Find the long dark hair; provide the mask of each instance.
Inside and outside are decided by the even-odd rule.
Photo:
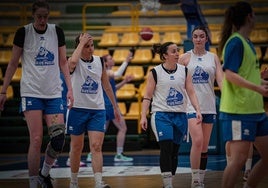
[[[221,55],[223,49],[226,42],[232,33],[239,30],[246,22],[246,18],[248,15],[253,13],[252,7],[251,6],[248,2],[240,1],[241,2],[237,2],[234,6],[229,7],[225,12],[225,16],[224,23],[222,28],[221,37],[219,44],[219,55]]]

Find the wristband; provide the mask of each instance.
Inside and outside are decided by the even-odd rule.
[[[151,99],[147,98],[143,98],[143,102],[145,100],[151,101]]]

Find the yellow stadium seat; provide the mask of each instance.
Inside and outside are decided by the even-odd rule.
[[[0,64],[7,65],[9,62],[11,58],[12,53],[11,50],[1,50],[0,53]]]
[[[124,76],[129,75],[133,75],[134,77],[133,81],[137,81],[145,79],[144,78],[144,73],[143,66],[139,66],[129,65],[126,70]]]
[[[268,31],[265,29],[255,29],[257,30],[253,30],[251,33],[250,38],[253,43],[263,43],[267,44],[268,40]]]
[[[215,54],[217,54],[217,48],[215,47],[210,47],[209,51]]]
[[[262,58],[262,54],[261,49],[259,46],[256,46],[255,49],[258,60],[260,60]]]
[[[4,46],[4,38],[2,33],[0,33],[0,46]]]
[[[211,41],[213,45],[217,45],[219,43],[220,39],[221,31],[211,31]]]
[[[264,58],[263,56],[263,61],[268,62],[268,46],[265,51]]]
[[[137,120],[137,131],[139,135],[141,132],[141,128],[139,124],[139,120],[141,111],[141,103],[137,102],[132,102],[130,105],[129,109],[125,117],[125,119],[132,119]]]
[[[127,47],[125,46],[133,47],[138,46],[138,45],[140,41],[140,37],[138,33],[136,32],[125,32],[121,38],[121,39],[118,45],[121,46]]]
[[[9,85],[6,92],[8,93],[6,94],[7,100],[12,99],[14,97],[14,93],[12,85]],[[0,91],[2,89],[2,85],[0,85]]]
[[[157,64],[161,63],[163,61],[160,59],[160,55],[159,54],[155,54],[154,58],[152,59],[152,63]]]
[[[94,51],[94,55],[99,56],[109,55],[109,50],[107,49],[95,49]]]
[[[13,46],[13,42],[15,34],[16,33],[10,33],[7,38],[4,44],[4,46],[9,47]]]
[[[113,47],[118,45],[119,39],[118,33],[114,32],[110,33],[103,33],[103,34],[99,43],[98,44],[99,47]]]
[[[150,71],[152,71],[150,70],[156,66],[150,65],[152,66],[148,66],[145,76],[145,78],[146,80],[148,76]]]
[[[261,65],[261,69],[260,70],[261,72],[265,70],[266,69],[268,69],[268,64],[266,63],[265,63]]]
[[[12,81],[15,82],[19,82],[21,80],[22,72],[22,68],[20,67],[18,67],[15,72],[15,73],[12,78]]]
[[[117,103],[119,108],[122,115],[125,116],[127,112],[127,110],[125,102],[119,102]]]
[[[146,81],[142,83],[141,83],[139,87],[139,91],[141,95],[141,97],[144,97],[145,92],[146,88]]]
[[[140,44],[138,45],[143,46],[151,46],[156,43],[160,43],[161,42],[160,38],[161,40],[160,33],[158,32],[153,32],[153,36],[151,40],[145,41],[146,40],[141,40]]]
[[[152,53],[151,49],[147,49],[139,48],[140,49],[136,49],[136,51],[135,51],[133,59],[130,61],[133,63],[140,63],[138,64],[150,63],[152,59]]]
[[[140,106],[141,104],[137,102],[132,102],[130,105],[129,109],[126,115],[126,116],[135,118],[139,118],[139,115],[141,111],[141,106]]]
[[[172,42],[176,44],[180,45],[182,44],[182,40],[180,32],[165,32],[162,38],[162,43],[168,42]]]
[[[115,62],[115,64],[120,64],[125,61],[127,56],[128,56],[129,52],[129,50],[125,48],[123,49],[115,49],[114,53],[113,54],[113,58]]]
[[[135,85],[130,83],[126,84],[119,89],[118,89],[116,93],[116,97],[119,99],[133,99],[135,98],[136,90]]]

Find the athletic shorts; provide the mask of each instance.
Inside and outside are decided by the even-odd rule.
[[[170,140],[177,144],[180,144],[184,138],[186,134],[187,128],[187,118],[186,113],[170,112],[156,112],[152,114],[151,119],[151,126],[157,141]]]
[[[68,114],[66,118],[67,134],[78,135],[84,134],[85,132],[90,131],[94,131],[105,132],[106,130],[105,121],[106,114],[105,110],[97,110],[87,109],[71,108],[68,112]]]
[[[202,114],[202,122],[205,123],[212,123],[212,124],[216,122],[216,114]],[[196,113],[187,113],[187,117],[188,119],[195,118],[196,118]]]
[[[268,118],[266,114],[267,113],[255,114],[237,115],[220,112],[220,118],[222,126],[223,138],[224,141],[239,140],[251,141],[255,141],[255,138],[259,136],[264,136],[268,135]]]
[[[106,115],[106,121],[109,121],[115,119],[113,106],[111,105],[105,105]]]
[[[22,97],[21,99],[20,108],[20,112],[28,111],[33,110],[42,110],[44,114],[63,114],[64,112],[64,110],[62,98],[44,99],[40,98],[28,97]]]

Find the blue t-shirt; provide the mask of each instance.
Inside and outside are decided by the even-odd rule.
[[[225,54],[223,58],[224,58],[223,70],[227,69],[232,71],[233,72],[238,73],[238,71],[241,65],[244,51],[243,43],[242,42],[238,37],[235,37],[229,41],[225,49]],[[255,54],[256,54],[256,52],[253,43],[250,41],[248,41],[248,43],[252,49]]]

